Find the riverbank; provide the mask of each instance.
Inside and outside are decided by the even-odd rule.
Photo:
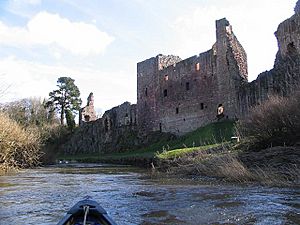
[[[163,153],[158,155],[158,163],[157,167],[159,171],[162,171],[170,175],[180,176],[189,176],[193,177],[202,176],[206,176],[218,179],[226,182],[249,183],[253,182],[265,185],[280,186],[300,186],[300,148],[296,146],[294,147],[284,147],[280,146],[268,148],[257,152],[242,150],[239,145],[235,145],[227,143],[211,148],[206,149],[204,148],[174,156],[172,152]]]
[[[257,152],[245,151],[241,150],[239,146],[229,142],[210,145],[188,148],[184,148],[158,152],[144,152],[118,153],[102,155],[97,154],[91,155],[78,155],[68,158],[68,160],[83,163],[107,163],[132,165],[151,169],[151,176],[156,177],[180,177],[196,179],[203,177],[207,177],[227,183],[258,183],[263,185],[278,186],[300,186],[300,149],[298,146],[290,147],[273,147]]]
[[[299,146],[285,147],[273,147],[257,151],[250,149],[245,142],[236,143],[236,139],[231,140],[235,125],[233,121],[224,121],[219,123],[215,123],[208,125],[177,139],[167,141],[163,140],[138,150],[103,154],[99,153],[68,155],[60,155],[57,160],[63,160],[74,161],[84,163],[100,163],[127,164],[142,167],[151,168],[153,176],[158,176],[199,177],[205,176],[228,182],[248,183],[253,182],[269,185],[283,186],[296,185],[300,185],[300,151]]]
[[[152,163],[154,164],[156,160],[159,160],[155,156],[163,152],[168,152],[175,149],[180,149],[184,152],[188,149],[192,150],[202,146],[207,146],[203,148],[208,148],[212,145],[218,144],[230,141],[234,133],[235,126],[235,122],[231,120],[224,120],[224,121],[212,123],[180,137],[166,138],[163,136],[160,138],[155,138],[154,142],[145,146],[133,146],[134,149],[121,152],[116,152],[104,153],[100,152],[95,153],[67,154],[61,153],[56,156],[56,161],[63,160],[74,161],[88,163],[95,163],[99,162],[121,164],[128,164],[145,167],[152,167]]]

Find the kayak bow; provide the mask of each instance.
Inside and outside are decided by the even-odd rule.
[[[108,215],[106,211],[95,201],[87,199],[88,200],[82,200],[77,203],[69,210],[65,216],[57,225],[117,225]]]

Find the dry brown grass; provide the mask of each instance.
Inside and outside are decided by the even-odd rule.
[[[14,168],[26,168],[35,166],[39,163],[40,153],[40,137],[39,133],[32,130],[26,130],[23,128],[16,122],[10,119],[6,114],[0,113],[0,170],[5,171]]]
[[[169,165],[163,169],[169,174],[186,175],[215,177],[227,182],[248,183],[254,182],[266,185],[283,186],[296,185],[300,185],[300,167],[290,165],[283,168],[277,168],[270,166],[262,166],[248,167],[243,164],[235,153],[225,151],[222,153],[208,153],[204,151],[199,153],[197,156],[188,156],[183,158],[170,160],[161,164],[165,166]]]

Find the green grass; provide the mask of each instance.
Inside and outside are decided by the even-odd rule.
[[[235,124],[232,120],[229,120],[225,121],[212,123],[198,129],[183,136],[179,139],[179,142],[191,147],[194,146],[200,146],[209,144],[220,143],[226,141],[230,141],[232,136],[234,135],[234,128]]]
[[[73,155],[61,155],[58,157],[59,159],[72,160],[84,162],[96,162],[108,160],[117,160],[133,158],[144,158],[149,159],[154,157],[155,151],[149,151],[142,149],[144,150],[135,151],[121,152],[109,153],[105,154],[101,153],[79,154]]]
[[[157,158],[160,159],[168,159],[181,157],[189,153],[190,153],[201,150],[206,150],[212,148],[217,147],[221,145],[221,143],[217,143],[215,144],[207,145],[203,146],[187,148],[176,149],[168,151],[165,151],[156,155]]]
[[[143,159],[148,158],[154,158],[157,154],[157,152],[166,152],[161,157],[174,157],[178,156],[200,149],[205,149],[217,146],[218,143],[229,141],[233,134],[235,123],[228,120],[209,124],[185,135],[172,140],[168,139],[164,134],[158,141],[148,146],[141,149],[123,152],[102,153],[79,154],[66,156],[61,154],[60,158],[69,160],[73,160],[89,162],[93,162],[109,160],[117,160],[137,158]]]

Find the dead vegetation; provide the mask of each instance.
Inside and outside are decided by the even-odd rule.
[[[171,158],[163,160],[159,160],[157,164],[159,171],[166,171],[168,175],[185,176],[202,176],[213,177],[226,182],[249,183],[254,182],[266,185],[283,186],[291,186],[300,184],[300,170],[298,162],[292,163],[294,155],[287,156],[282,148],[279,152],[279,150],[273,150],[275,154],[269,155],[263,152],[260,156],[260,160],[256,157],[256,163],[250,160],[250,162],[246,161],[254,155],[250,155],[240,158],[240,152],[232,150],[232,146],[228,145],[225,145],[221,147],[204,151],[198,151],[191,154],[187,154],[183,157]],[[283,154],[287,161],[282,161],[282,164],[274,163],[277,159],[281,157]]]
[[[19,125],[18,123],[11,119],[4,113],[0,113],[0,171],[6,171],[10,169],[17,168],[15,169],[32,167],[38,165],[40,156],[41,155],[40,150],[40,133],[36,132],[33,130],[26,130]]]

